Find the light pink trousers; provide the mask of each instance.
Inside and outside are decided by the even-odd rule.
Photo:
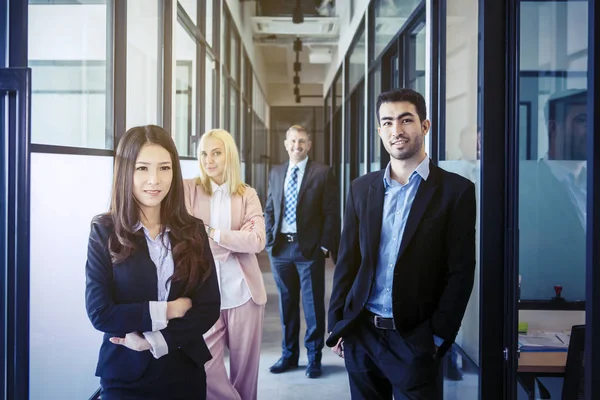
[[[213,358],[205,364],[207,387],[207,400],[257,400],[257,388],[264,310],[264,305],[256,305],[251,298],[248,302],[238,307],[221,311],[220,317],[213,327],[205,334],[204,338]],[[225,366],[224,353],[226,346],[229,350],[230,372],[229,377]]]

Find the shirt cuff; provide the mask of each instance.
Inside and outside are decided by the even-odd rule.
[[[321,249],[326,252],[328,252],[330,251],[326,248],[322,246],[321,245]]]
[[[444,340],[436,335],[434,335],[434,342],[437,347],[439,347],[443,344]]]
[[[220,233],[221,233],[220,229],[215,229],[213,233],[213,239],[218,245],[220,241]]]
[[[164,337],[160,331],[154,332],[144,332],[143,334],[145,338],[151,345],[150,351],[155,358],[157,359],[165,355],[169,352],[168,346],[164,338]]]
[[[152,323],[152,331],[158,331],[166,328],[168,324],[167,315],[167,301],[150,301],[149,304],[150,315]]]

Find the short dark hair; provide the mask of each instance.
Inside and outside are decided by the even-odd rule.
[[[415,106],[420,122],[422,122],[426,120],[427,113],[425,100],[421,94],[411,89],[405,88],[396,89],[381,93],[378,97],[376,106],[377,122],[379,123],[380,118],[379,111],[380,108],[383,103],[402,102],[409,102]]]

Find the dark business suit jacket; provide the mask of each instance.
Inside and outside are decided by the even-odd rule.
[[[96,329],[105,333],[101,347],[96,371],[96,375],[106,379],[130,382],[140,379],[153,356],[149,351],[138,352],[110,342],[109,338],[115,336],[122,337],[131,332],[144,332],[153,330],[149,309],[149,301],[157,301],[157,278],[156,267],[149,255],[146,239],[142,232],[136,236],[137,251],[123,262],[113,267],[108,248],[108,238],[114,230],[111,222],[106,222],[107,218],[102,218],[102,223],[96,220],[92,223],[88,249],[88,258],[86,266],[86,303],[87,313],[93,325]],[[205,233],[205,259],[211,263],[211,273],[209,278],[197,287],[191,295],[192,307],[184,317],[170,320],[167,327],[161,331],[169,349],[169,353],[180,348],[201,368],[212,357],[203,339],[203,334],[211,328],[220,316],[220,294],[212,254]],[[184,282],[172,282],[168,300],[171,301],[183,296]],[[205,232],[201,221],[197,219],[198,229]],[[171,246],[177,245],[171,235]]]
[[[328,249],[335,261],[338,246],[340,225],[338,188],[331,168],[327,166],[308,160],[302,181],[298,192],[296,225],[297,224],[298,243],[303,256],[308,259],[313,259],[316,251],[321,251],[321,247]],[[285,163],[272,168],[269,179],[268,196],[265,208],[266,240],[266,248],[271,249],[278,244],[277,234],[281,233],[281,226],[284,209],[284,183],[289,163]]]
[[[392,294],[392,309],[397,331],[404,337],[420,336],[433,340],[433,333],[449,343],[453,342],[459,329],[473,285],[475,264],[475,231],[476,209],[474,184],[461,176],[442,170],[430,162],[430,174],[427,180],[423,180],[420,184],[407,221],[395,267]],[[360,177],[352,182],[347,198],[343,229],[328,316],[330,334],[326,344],[331,347],[337,343],[338,338],[351,333],[354,323],[365,306],[370,294],[376,271],[381,230],[384,199],[383,170]]]

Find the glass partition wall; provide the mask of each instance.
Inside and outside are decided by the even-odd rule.
[[[519,281],[517,294],[518,366],[516,372],[516,395],[518,399],[531,399],[543,393],[553,398],[578,398],[583,392],[583,374],[570,372],[568,363],[582,372],[583,360],[577,357],[567,360],[567,352],[583,354],[586,316],[586,251],[588,212],[588,58],[589,50],[588,1],[542,1],[520,0],[517,5],[518,25],[518,75],[517,102],[513,105],[516,117],[515,160],[517,173],[515,177],[518,234],[515,258]],[[530,344],[539,336],[545,337],[549,352],[540,352]],[[540,366],[542,357],[554,369],[551,373]]]

